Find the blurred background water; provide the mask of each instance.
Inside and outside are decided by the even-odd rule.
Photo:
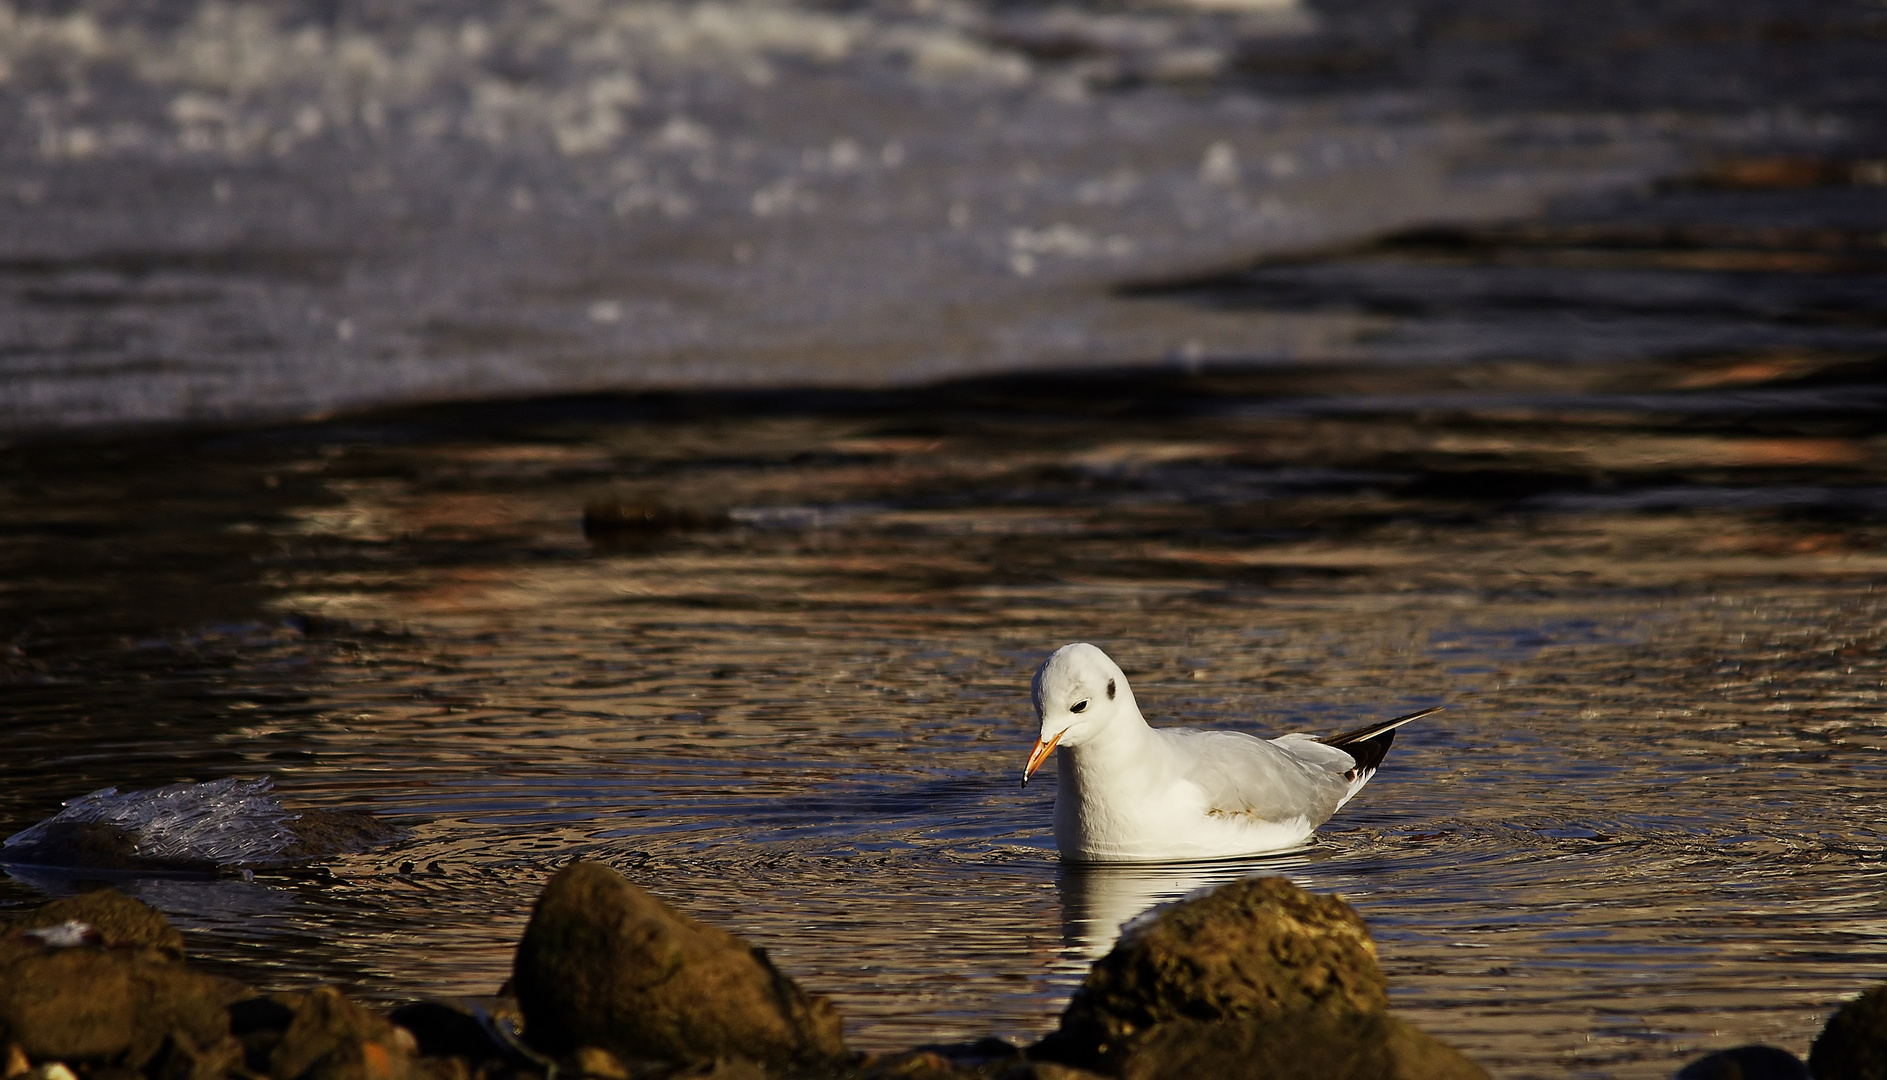
[[[1883,171],[1883,10],[1872,0],[1555,4],[1481,0],[1160,0],[1074,3],[1043,0],[427,0],[5,0],[0,13],[0,432],[154,421],[291,417],[376,404],[653,387],[893,386],[1038,367],[1374,358],[1370,311],[1289,305],[1239,312],[1125,302],[1121,288],[1237,269],[1269,257],[1368,241],[1403,227],[1515,220],[1562,202],[1690,175],[1733,186],[1838,186],[1859,192],[1781,211],[1669,208],[1639,226],[1862,228],[1862,237],[1811,242],[1830,257],[1880,244],[1835,203],[1876,201]]]
[[[1883,577],[1887,531],[1887,145],[1880,124],[1887,12],[1876,4],[1193,3],[1189,5],[13,2],[0,25],[0,426],[0,833],[22,829],[90,790],[266,775],[291,805],[370,807],[409,828],[393,847],[242,879],[125,879],[184,926],[209,963],[277,987],[330,979],[376,999],[493,991],[547,872],[573,855],[605,859],[681,907],[749,936],[842,1009],[857,1047],[1044,1032],[1121,920],[1198,886],[1265,871],[1350,898],[1371,922],[1399,1010],[1505,1076],[1664,1076],[1699,1050],[1765,1040],[1801,1053],[1832,1006],[1887,973]],[[1032,667],[1064,641],[1094,640],[1120,660],[1155,723],[1327,730],[1436,703],[1448,710],[1407,729],[1370,789],[1297,854],[1225,865],[1084,871],[1058,865],[1047,828],[1054,778],[1019,791]],[[72,877],[11,867],[0,902],[75,888]]]

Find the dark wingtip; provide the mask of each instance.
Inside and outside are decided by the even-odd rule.
[[[1319,740],[1325,744],[1345,750],[1356,761],[1355,772],[1369,772],[1378,768],[1393,743],[1396,730],[1407,723],[1442,710],[1444,705],[1430,707],[1384,721],[1370,724]]]
[[[1396,729],[1392,728],[1373,737],[1339,747],[1352,756],[1356,763],[1353,772],[1372,772],[1380,767],[1393,742]]]

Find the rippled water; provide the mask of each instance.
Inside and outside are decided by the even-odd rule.
[[[849,389],[579,397],[0,446],[0,836],[90,791],[266,775],[291,804],[370,807],[408,826],[395,846],[249,881],[154,878],[123,882],[190,929],[196,954],[270,987],[333,980],[378,999],[493,990],[546,874],[571,856],[603,858],[687,910],[747,935],[843,1009],[854,1046],[1044,1032],[1121,920],[1198,886],[1265,871],[1348,896],[1371,921],[1399,1009],[1505,1076],[1664,1076],[1698,1050],[1764,1040],[1802,1053],[1832,1006],[1887,972],[1883,574],[1887,572],[1887,261],[1878,4],[1588,6],[1389,2],[1046,8],[1017,5],[128,5],[0,2],[0,106],[32,121],[0,130],[0,428],[15,432],[141,419],[263,417],[392,400],[649,385],[819,385]],[[1402,731],[1384,772],[1302,852],[1247,863],[1099,871],[1061,867],[1048,834],[1054,775],[1021,791],[1033,666],[1070,639],[1107,647],[1155,722],[1326,731],[1436,703],[1447,709]],[[584,534],[588,506],[654,510],[670,527]],[[946,374],[1073,364],[1085,371],[876,391]],[[73,881],[13,867],[0,900],[25,904]]]
[[[553,866],[576,855],[607,860],[687,910],[747,935],[842,1008],[857,1047],[1044,1031],[1120,922],[1154,902],[1244,873],[1273,872],[1349,897],[1371,921],[1399,1009],[1504,1075],[1661,1076],[1694,1051],[1761,1039],[1802,1052],[1828,1010],[1887,970],[1887,721],[1884,717],[1887,504],[1877,366],[1861,355],[1794,351],[1551,366],[1470,364],[1410,370],[1291,368],[963,384],[923,393],[595,399],[374,416],[313,426],[6,449],[7,754],[0,756],[0,829],[15,830],[91,789],[267,774],[291,803],[368,806],[411,826],[407,840],[303,874],[128,883],[193,931],[193,950],[270,986],[333,979],[377,998],[491,991],[504,977],[531,900]],[[1099,642],[1120,660],[1155,723],[1328,730],[1434,703],[1448,709],[1403,731],[1383,773],[1301,853],[1223,865],[1079,870],[1058,865],[1048,827],[1054,780],[1017,787],[1030,738],[1027,678],[1046,651],[1070,639]],[[587,504],[670,506],[686,528],[586,538],[579,522]],[[18,869],[0,894],[22,903],[70,883]]]

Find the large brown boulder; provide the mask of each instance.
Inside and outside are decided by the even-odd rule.
[[[1811,1047],[1808,1063],[1810,1072],[1819,1080],[1887,1080],[1887,983],[1881,983],[1842,1006],[1829,1020]]]
[[[672,909],[613,870],[596,862],[576,862],[557,873],[539,898],[516,955],[513,984],[525,1019],[525,1039],[549,1055],[566,1056],[587,1045],[602,1048],[624,1060],[704,1061],[738,1055],[776,1066],[828,1064],[844,1055],[839,1014],[824,997],[809,995],[774,967],[764,952]]]
[[[1283,878],[1245,879],[1167,908],[1131,927],[1108,955],[1096,963],[1062,1016],[1061,1026],[1038,1046],[1034,1054],[1136,1080],[1200,1076],[1305,1080],[1428,1080],[1484,1078],[1486,1074],[1459,1053],[1387,1014],[1387,990],[1366,926],[1354,910],[1339,898],[1308,893]]]
[[[1282,877],[1236,881],[1204,896],[1178,903],[1130,928],[1107,956],[1096,962],[1063,1015],[1056,1044],[1106,1058],[1134,1045],[1156,1026],[1173,1021],[1265,1021],[1321,1014],[1345,1017],[1377,1013],[1387,1009],[1387,986],[1376,962],[1374,945],[1361,918],[1340,898],[1310,894]]]
[[[181,940],[156,912],[116,893],[94,893],[48,904],[16,921],[14,930],[0,938],[0,1046],[15,1044],[31,1061],[81,1063],[141,1069],[163,1057],[163,1071],[170,1076],[209,1076],[240,1060],[240,1047],[230,1036],[227,1006],[253,992],[236,981],[195,971],[180,962]]]

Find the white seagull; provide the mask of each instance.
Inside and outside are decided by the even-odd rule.
[[[1377,770],[1400,726],[1439,710],[1431,708],[1321,739],[1306,733],[1290,733],[1269,741],[1241,732],[1151,728],[1143,718],[1123,672],[1101,649],[1084,642],[1058,648],[1042,665],[1033,681],[1033,703],[1042,726],[1022,776],[1024,785],[1052,751],[1059,748],[1059,785],[1055,809],[1055,843],[1064,857],[1086,862],[1149,862],[1224,858],[1296,847],[1362,789]]]

